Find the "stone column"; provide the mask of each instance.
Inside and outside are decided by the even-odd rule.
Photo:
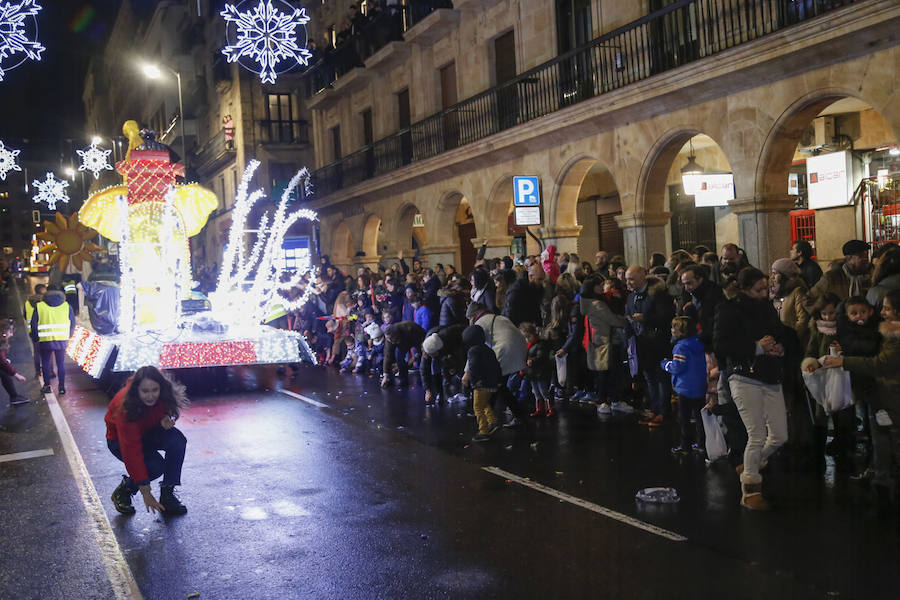
[[[545,249],[549,245],[555,245],[557,249],[557,254],[578,252],[578,238],[583,227],[579,225],[571,226],[563,226],[547,225],[539,229],[539,234],[543,241]]]
[[[751,264],[767,273],[773,261],[778,258],[787,257],[791,244],[790,221],[789,213],[794,207],[793,197],[786,195],[763,197],[739,198],[728,202],[738,219],[739,244],[744,249]]]
[[[668,255],[665,227],[669,224],[671,213],[667,212],[661,212],[652,214],[619,215],[614,218],[623,231],[626,264],[648,266],[650,257],[653,252],[659,252]]]
[[[428,245],[421,249],[422,254],[423,264],[433,269],[436,264],[447,264],[458,265],[458,246],[454,244],[449,245]]]

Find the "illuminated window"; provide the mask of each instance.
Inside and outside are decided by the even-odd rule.
[[[297,237],[285,238],[282,247],[282,253],[277,262],[277,268],[294,270],[305,269],[310,260],[309,236],[299,236]]]

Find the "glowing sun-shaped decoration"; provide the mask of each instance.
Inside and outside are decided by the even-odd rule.
[[[70,261],[77,270],[81,270],[85,261],[90,262],[92,258],[91,253],[103,249],[88,240],[97,236],[97,232],[87,227],[80,222],[76,213],[67,218],[57,211],[55,222],[44,221],[44,231],[36,234],[38,238],[48,242],[38,250],[42,253],[51,253],[48,263],[58,262],[61,271],[65,273]]]

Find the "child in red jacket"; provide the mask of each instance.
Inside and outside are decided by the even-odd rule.
[[[138,369],[133,376],[111,401],[105,417],[107,444],[113,455],[124,463],[128,473],[111,496],[117,512],[128,515],[136,513],[130,498],[140,490],[148,512],[163,511],[167,514],[185,514],[187,509],[174,494],[174,487],[181,484],[180,477],[185,454],[186,438],[174,425],[181,411],[188,403],[183,386],[173,381],[155,367],[147,366]],[[150,481],[162,476],[159,501],[151,494]]]

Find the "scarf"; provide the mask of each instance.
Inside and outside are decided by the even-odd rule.
[[[824,335],[833,336],[837,335],[837,321],[829,321],[818,319],[820,320],[816,320],[816,326],[819,332]]]
[[[862,279],[864,275],[853,275],[846,263],[842,265],[842,269],[849,279],[849,296],[858,296],[863,295]]]

